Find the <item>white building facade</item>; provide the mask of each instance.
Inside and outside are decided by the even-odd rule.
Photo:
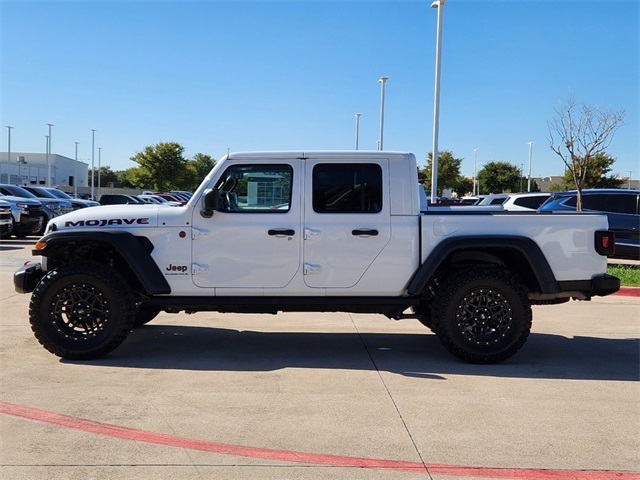
[[[47,164],[47,155],[42,153],[11,152],[8,156],[8,152],[0,152],[0,183],[8,183],[16,185],[31,185],[79,188],[88,186],[88,164],[57,154],[49,154]],[[48,183],[47,178],[49,170],[51,176]]]

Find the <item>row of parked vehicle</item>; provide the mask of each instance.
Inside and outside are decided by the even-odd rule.
[[[584,189],[583,194],[583,211],[590,212],[603,213],[607,215],[610,229],[616,231],[616,253],[614,257],[635,260],[640,260],[640,190],[610,189]],[[552,212],[560,212],[575,211],[577,203],[577,191],[545,193],[544,192],[508,194],[508,193],[485,195],[473,197],[466,197],[455,203],[443,202],[438,204],[456,205],[500,206],[502,210],[510,212],[527,211]]]
[[[151,204],[168,204],[177,206],[186,204],[192,196],[192,192],[182,191],[172,191],[164,193],[152,192],[145,192],[140,195],[114,194],[105,194],[100,197],[100,205],[142,204],[146,203]]]
[[[0,184],[0,238],[7,239],[13,235],[18,238],[23,238],[30,235],[39,236],[43,234],[49,220],[53,218],[81,208],[85,208],[102,205],[137,203],[164,203],[172,205],[185,205],[191,196],[191,192],[181,192],[159,193],[147,192],[143,195],[102,195],[99,202],[93,200],[74,198],[59,189],[32,185],[20,186],[9,184]]]

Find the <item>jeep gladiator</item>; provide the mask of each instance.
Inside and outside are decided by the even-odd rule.
[[[275,314],[281,311],[339,311],[382,314],[392,319],[416,318],[435,333],[449,352],[470,363],[495,363],[509,358],[524,345],[532,324],[531,304],[550,304],[611,294],[619,289],[619,279],[606,274],[607,256],[613,253],[614,237],[603,214],[509,213],[490,207],[421,207],[415,155],[395,152],[328,151],[324,152],[263,152],[231,153],[218,162],[185,206],[141,205],[106,206],[79,210],[51,220],[33,252],[42,261],[24,266],[13,275],[16,291],[32,294],[29,310],[30,324],[37,340],[53,354],[69,359],[92,359],[109,353],[125,340],[131,329],[151,321],[159,312],[202,311]]]

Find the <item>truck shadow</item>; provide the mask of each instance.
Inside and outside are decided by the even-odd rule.
[[[472,365],[457,359],[448,353],[433,334],[380,333],[268,332],[173,325],[150,324],[134,330],[120,347],[103,359],[81,362],[87,365],[131,368],[206,371],[273,371],[286,368],[301,368],[379,370],[417,378],[444,379],[443,375],[455,374],[513,378],[527,378],[638,381],[640,376],[639,365],[640,340],[585,337],[568,338],[551,334],[532,333],[523,349],[510,359],[498,365]]]

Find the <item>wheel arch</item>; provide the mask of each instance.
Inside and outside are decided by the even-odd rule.
[[[560,288],[548,262],[538,245],[530,238],[518,236],[475,236],[473,237],[456,237],[444,240],[435,247],[419,268],[409,284],[408,292],[412,295],[420,295],[432,279],[448,270],[480,265],[492,265],[515,272],[522,280],[530,291],[536,291],[547,294],[552,294],[560,292]]]
[[[154,246],[147,237],[134,235],[128,232],[120,231],[56,231],[42,237],[33,251],[33,255],[47,257],[47,268],[50,269],[67,262],[71,259],[98,261],[102,263],[115,262],[118,269],[125,269],[121,272],[140,289],[141,293],[148,295],[167,294],[171,292],[170,287],[151,255]]]

